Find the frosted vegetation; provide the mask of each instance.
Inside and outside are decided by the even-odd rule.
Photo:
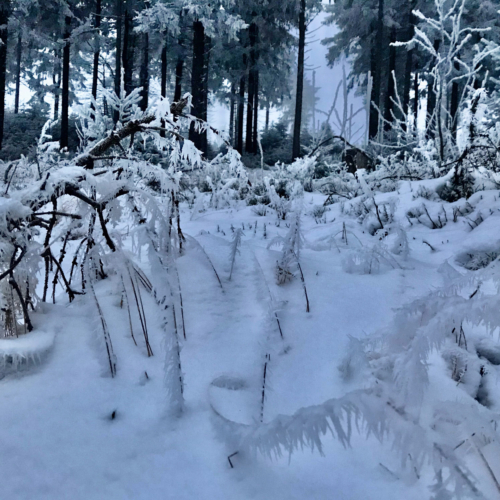
[[[500,415],[500,318],[498,299],[500,284],[500,146],[497,89],[475,84],[485,60],[498,58],[497,44],[484,41],[467,60],[457,55],[480,29],[462,27],[466,3],[437,1],[435,16],[414,12],[423,25],[415,28],[413,38],[394,46],[417,45],[437,60],[428,74],[438,92],[428,130],[417,130],[396,91],[390,128],[364,148],[351,145],[343,135],[327,138],[321,130],[294,160],[267,166],[259,134],[254,164],[245,164],[231,137],[194,114],[193,96],[187,91],[176,103],[160,95],[143,108],[143,88],[102,91],[109,113],[95,97],[75,108],[80,149],[73,154],[53,140],[51,120],[42,129],[35,154],[0,163],[0,434],[7,444],[0,454],[6,476],[0,487],[0,498],[195,498],[500,499],[498,419]],[[448,90],[459,68],[466,83],[460,103],[460,137],[445,112]],[[139,33],[155,22],[179,23],[161,1],[138,15]],[[206,29],[212,37],[218,25],[227,25],[227,36],[233,40],[246,23],[221,9]],[[208,129],[224,146],[211,158],[195,144]],[[347,148],[372,163],[354,168],[346,159]],[[428,36],[438,31],[447,50],[438,51]],[[187,7],[189,15],[208,16],[201,6]],[[340,154],[330,149],[332,139],[341,144]],[[32,454],[45,464],[25,462]]]

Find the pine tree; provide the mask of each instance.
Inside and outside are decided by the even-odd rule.
[[[11,11],[11,7],[10,0],[4,0],[0,6],[0,151],[2,148],[4,126],[5,106],[6,79],[7,67],[7,54],[8,32],[8,24]]]

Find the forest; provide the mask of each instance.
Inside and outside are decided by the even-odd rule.
[[[0,0],[0,429],[1,499],[45,499],[418,500],[500,499],[500,269],[500,0]]]

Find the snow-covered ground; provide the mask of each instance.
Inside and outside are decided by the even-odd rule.
[[[232,448],[220,424],[221,418],[246,425],[261,421],[263,372],[266,363],[266,383],[263,423],[364,387],[371,383],[364,366],[353,366],[354,376],[346,382],[338,368],[347,352],[349,337],[368,338],[391,323],[395,309],[473,272],[462,266],[471,252],[500,250],[498,190],[475,194],[469,201],[475,212],[453,221],[452,206],[446,203],[448,222],[442,229],[432,229],[425,213],[420,222],[406,216],[409,208],[427,206],[431,220],[438,220],[443,204],[416,196],[421,184],[433,186],[437,181],[419,183],[402,182],[398,192],[377,195],[379,205],[389,200],[409,242],[409,256],[391,252],[395,232],[384,239],[383,231],[371,236],[367,222],[360,224],[350,208],[357,200],[331,206],[317,222],[310,213],[326,196],[305,192],[301,222],[305,242],[300,257],[311,308],[308,314],[301,279],[277,287],[274,272],[280,246],[267,248],[274,237],[286,235],[292,220],[278,221],[272,209],[263,217],[247,206],[193,213],[186,205],[182,211],[182,228],[187,237],[185,253],[176,260],[182,290],[186,340],[182,339],[181,363],[184,376],[184,409],[180,417],[169,414],[164,379],[164,332],[155,300],[143,289],[142,297],[153,356],[148,357],[136,309],[131,307],[135,346],[118,278],[113,273],[95,286],[116,354],[117,377],[111,378],[99,317],[92,295],[80,296],[70,305],[62,295],[56,305],[47,305],[34,317],[35,331],[17,340],[0,340],[0,360],[28,359],[21,370],[4,370],[0,385],[0,499],[177,499],[262,499],[420,500],[431,496],[428,486],[432,479],[426,468],[419,480],[412,471],[401,474],[399,459],[390,441],[381,443],[356,430],[347,449],[327,434],[322,441],[324,456],[308,449],[272,459]],[[447,377],[442,357],[430,356],[430,398],[481,408],[469,392],[471,380],[457,384]],[[485,499],[499,496],[491,476],[474,456],[468,460]],[[490,365],[487,376],[491,411],[500,409],[497,366]],[[243,229],[242,244],[236,257],[231,281],[229,255],[234,231]],[[369,274],[360,268],[360,260],[376,244],[379,251]],[[489,462],[499,478],[498,461]],[[475,223],[479,210],[485,222]],[[485,453],[495,454],[495,442]],[[464,209],[464,199],[454,205]]]

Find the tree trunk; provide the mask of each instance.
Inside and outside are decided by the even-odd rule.
[[[202,21],[196,20],[193,24],[193,50],[192,73],[191,83],[192,105],[191,114],[196,117],[202,119],[204,104],[204,95],[205,55],[205,31]],[[194,123],[192,122],[189,133],[189,138],[199,150],[207,153],[203,149],[204,142],[201,133],[198,132]]]
[[[183,74],[184,60],[180,55],[177,60],[176,67],[175,89],[174,94],[174,102],[179,102],[182,96],[182,82]]]
[[[238,108],[237,117],[237,127],[236,148],[241,155],[243,151],[243,133],[244,111],[244,107],[245,91],[246,81],[245,74],[242,74],[240,79],[239,92]],[[246,65],[246,55],[243,56],[244,68]]]
[[[103,63],[102,68],[102,83],[103,89],[107,89],[106,80],[106,67]],[[105,94],[103,97],[103,112],[104,116],[109,116],[108,105],[107,100]]]
[[[180,30],[181,34],[178,39],[177,48],[178,53],[177,58],[175,72],[175,79],[174,102],[179,102],[182,97],[182,84],[184,65],[185,54],[184,53],[184,38],[183,33],[185,29],[183,23],[183,13],[181,9],[179,16],[179,20]]]
[[[252,140],[253,144],[253,153],[257,154],[259,149],[258,142],[258,121],[259,99],[259,72],[256,68],[254,79],[254,104],[253,111],[254,117],[253,132],[253,136]]]
[[[133,62],[134,57],[133,36],[133,22],[132,13],[130,12],[130,8],[127,4],[124,16],[124,26],[123,47],[122,62],[124,73],[124,89],[127,96],[133,91]]]
[[[22,36],[20,31],[18,35],[17,49],[16,72],[16,78],[15,101],[15,106],[14,113],[17,114],[19,113],[20,90],[21,76],[21,71],[22,49]]]
[[[248,88],[247,111],[246,138],[245,147],[246,153],[255,153],[254,134],[253,127],[254,123],[255,95],[256,90],[255,86],[256,70],[256,52],[257,30],[257,26],[253,21],[249,28],[250,54],[248,77]]]
[[[212,39],[205,35],[205,52],[204,59],[203,92],[203,107],[201,119],[208,122],[209,84],[210,53],[211,49]],[[202,139],[202,150],[207,157],[208,151],[208,133],[209,132],[205,131],[201,133]]]
[[[376,31],[375,44],[372,48],[371,57],[371,73],[373,77],[372,94],[371,99],[372,103],[370,109],[369,138],[374,140],[378,134],[379,114],[381,93],[383,48],[384,42],[384,0],[379,0],[378,11],[378,18]]]
[[[296,100],[294,124],[292,152],[292,161],[300,156],[300,151],[302,112],[303,88],[304,84],[304,64],[305,48],[306,26],[306,0],[300,0],[299,29],[299,45],[298,62],[297,79]]]
[[[403,118],[403,129],[407,131],[408,118],[410,113],[409,109],[410,99],[410,92],[412,84],[411,78],[414,64],[414,55],[415,49],[412,48],[406,52],[405,72],[404,79],[403,102],[402,104],[405,115]],[[410,13],[409,11],[407,42],[413,39],[415,31],[415,19],[413,13],[412,13],[416,6],[416,1],[412,0],[410,3]]]
[[[416,66],[415,70],[413,86],[414,94],[413,110],[414,126],[414,131],[415,135],[417,135],[418,123],[418,118],[419,96],[419,76],[418,67]]]
[[[8,0],[0,5],[0,27],[3,26],[0,30],[0,151],[2,148],[4,129],[5,101],[6,82],[7,60],[7,44],[8,34],[7,27],[10,11],[10,1]]]
[[[436,122],[436,117],[434,117],[436,105],[436,96],[435,81],[434,77],[430,76],[428,82],[427,110],[426,125],[427,134],[428,138],[435,138],[435,131],[432,126],[432,121]],[[439,52],[441,39],[435,39],[433,44],[435,52]]]
[[[235,96],[236,90],[236,86],[233,81],[231,84],[230,99],[230,109],[229,132],[229,139],[230,143],[234,148],[234,136],[235,136],[234,132],[235,126],[234,128],[235,122],[235,103],[236,101]]]
[[[140,103],[140,107],[142,111],[146,110],[148,106],[149,96],[149,37],[148,33],[143,33],[143,50],[140,73],[140,85],[142,89],[141,93],[142,99]]]
[[[63,55],[62,82],[62,97],[61,124],[60,147],[61,149],[69,147],[69,97],[70,63],[70,53],[71,17],[67,16],[65,18],[65,29],[63,38],[64,42]]]
[[[254,62],[253,66],[254,76],[254,94],[253,117],[254,122],[253,125],[253,135],[252,139],[253,147],[253,153],[257,154],[259,149],[258,142],[258,122],[259,100],[259,79],[260,77],[258,68],[259,52],[257,47],[259,40],[259,34],[258,27],[256,24],[255,29],[254,54]]]
[[[443,125],[442,120],[443,97],[442,82],[440,82],[439,85],[437,102],[436,103],[436,126],[438,134],[439,140],[439,152],[440,162],[443,162],[444,158],[444,149],[445,151],[444,137],[442,125]]]
[[[161,97],[166,99],[167,91],[167,47],[168,33],[166,30],[163,34],[163,39],[164,37],[161,55]],[[160,132],[161,137],[166,137],[165,130]],[[165,123],[166,122],[162,121],[162,128],[165,128]]]
[[[265,126],[265,130],[267,131],[269,130],[270,114],[270,108],[269,101],[267,101],[266,105],[266,109]]]
[[[393,26],[390,36],[389,57],[388,78],[387,92],[385,97],[384,114],[384,128],[385,132],[391,131],[394,118],[394,100],[396,96],[395,80],[396,58],[396,48],[392,44],[396,42],[396,28]]]
[[[254,94],[254,72],[250,69],[248,73],[248,94],[247,99],[246,122],[245,153],[253,153],[252,136],[253,116]]]
[[[60,97],[61,75],[61,59],[60,48],[54,50],[54,60],[53,77],[54,97],[54,101],[53,118],[55,121],[59,120],[59,107]]]
[[[166,30],[163,34],[163,38],[164,38],[161,55],[161,95],[164,99],[167,95],[167,53],[168,45],[167,47],[168,34]]]
[[[459,96],[460,89],[459,82],[455,80],[452,83],[451,95],[450,106],[450,129],[454,140],[456,143],[457,136],[458,118]],[[459,63],[455,60],[454,65],[454,70],[458,73],[460,67]],[[457,77],[457,74],[453,75]],[[456,57],[459,58],[459,56]]]
[[[95,37],[94,44],[95,42],[94,52],[93,67],[92,90],[92,95],[95,101],[97,101],[98,75],[99,68],[100,46],[100,36],[101,14],[102,10],[101,5],[101,0],[96,0],[95,9],[95,19],[94,23],[95,31]],[[94,105],[92,103],[92,109],[94,109]]]
[[[122,69],[121,65],[122,55],[122,23],[123,25],[122,16],[122,0],[116,0],[116,41],[115,62],[115,66],[114,89],[117,96],[121,98],[121,73]],[[119,119],[119,113],[115,110],[113,114],[115,124]]]

